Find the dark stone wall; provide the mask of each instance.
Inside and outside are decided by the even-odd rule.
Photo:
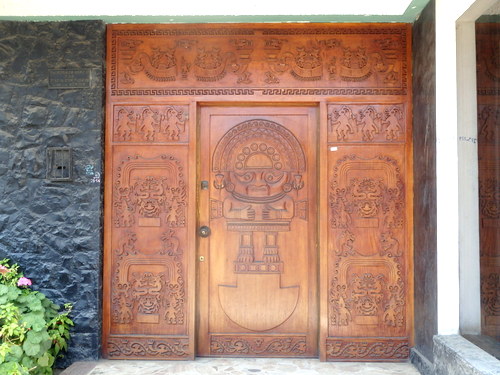
[[[433,358],[433,337],[437,332],[437,292],[436,209],[436,125],[435,84],[435,1],[431,0],[413,26],[413,116],[414,166],[414,230],[415,314],[414,318],[415,326],[415,349],[428,360],[432,362]]]
[[[0,22],[0,258],[6,257],[19,264],[27,277],[33,280],[35,289],[43,292],[57,303],[73,302],[75,307],[72,316],[76,324],[72,332],[69,353],[59,366],[65,366],[74,361],[96,359],[100,352],[101,318],[101,237],[102,187],[103,79],[105,40],[105,24],[99,21],[79,21],[75,22]],[[46,147],[71,147],[73,151],[73,182],[52,182],[46,179]],[[70,68],[91,69],[91,89],[48,89],[48,69],[65,69]]]

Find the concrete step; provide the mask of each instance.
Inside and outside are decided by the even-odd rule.
[[[352,374],[363,375],[420,375],[417,370],[411,363],[382,363],[338,362],[321,362],[317,359],[308,359],[226,358],[198,358],[193,361],[147,361],[125,360],[101,360],[94,362],[76,362],[59,375],[161,375],[166,374],[189,375],[217,375],[221,374],[234,375],[340,375],[348,375]]]

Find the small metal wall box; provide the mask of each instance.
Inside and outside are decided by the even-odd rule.
[[[51,181],[72,181],[72,149],[69,147],[47,147],[47,173],[46,178]]]

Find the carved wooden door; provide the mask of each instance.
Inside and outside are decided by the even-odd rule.
[[[411,325],[409,314],[411,303],[411,279],[407,276],[411,250],[410,213],[411,205],[408,186],[407,149],[408,136],[407,107],[402,103],[383,104],[349,103],[335,103],[328,106],[328,210],[328,245],[327,249],[328,275],[328,336],[326,340],[326,355],[329,360],[405,360],[409,354],[409,332]]]
[[[317,123],[315,107],[203,107],[201,114],[201,175],[203,187],[200,193],[200,224],[210,227],[211,235],[200,239],[200,310],[198,354],[204,356],[296,357],[317,355],[317,312],[316,205],[316,139]]]
[[[407,361],[412,343],[412,229],[411,24],[229,24],[113,25],[108,27],[104,285],[103,298],[103,356],[107,358],[182,359],[204,356],[319,356],[323,360]]]
[[[500,122],[500,102],[499,98],[500,76],[500,71],[498,63],[498,48],[500,41],[500,26],[496,23],[476,23],[477,68],[477,80],[478,146],[479,188],[479,215],[481,294],[481,322],[482,334],[493,337],[500,342],[500,301],[499,297],[500,285],[500,131],[498,130]]]
[[[194,240],[188,234],[194,230],[195,224],[189,209],[195,200],[187,180],[194,177],[194,168],[190,167],[189,141],[193,138],[188,119],[188,105],[124,103],[111,103],[108,115],[106,177],[106,259],[104,297],[106,301],[104,312],[104,338],[103,353],[106,358],[135,359],[185,359],[194,357],[194,346],[189,329],[191,322],[190,304],[188,296],[192,284],[189,279],[189,249],[194,247]]]

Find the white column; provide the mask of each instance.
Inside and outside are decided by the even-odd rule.
[[[437,250],[438,294],[438,334],[480,333],[480,286],[478,209],[477,118],[474,21],[498,0],[436,0],[436,74],[437,198]]]
[[[438,304],[437,308],[438,318],[438,334],[442,335],[459,333],[459,258],[458,235],[458,162],[457,137],[457,106],[455,22],[456,18],[450,10],[451,1],[441,0],[436,0],[436,133],[437,215],[437,260]]]
[[[478,187],[477,120],[475,25],[473,22],[457,22],[457,66],[458,100],[458,128],[459,204],[459,234],[460,278],[460,330],[462,334],[479,334],[481,330],[480,283],[479,228]]]

